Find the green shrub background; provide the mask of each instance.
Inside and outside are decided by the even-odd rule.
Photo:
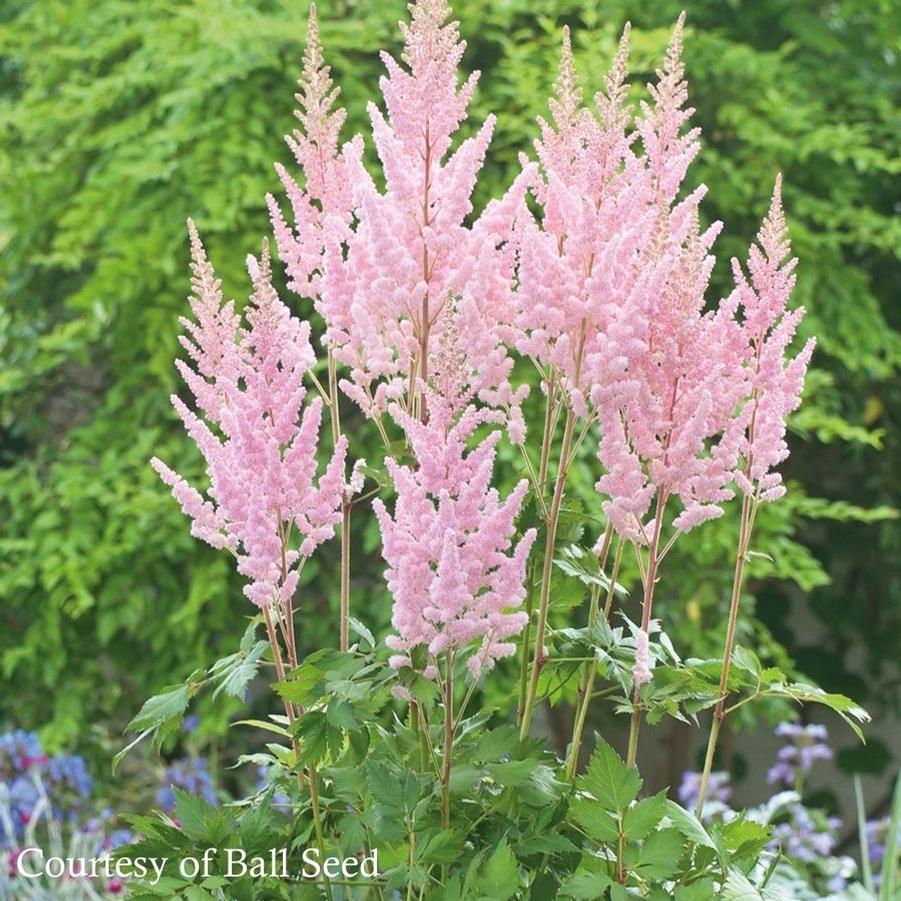
[[[234,648],[249,612],[227,558],[190,539],[187,524],[147,464],[152,452],[195,474],[199,461],[169,407],[168,395],[179,388],[172,362],[188,284],[185,218],[195,217],[230,296],[247,297],[243,260],[269,229],[262,198],[279,187],[271,162],[290,160],[280,137],[289,130],[307,10],[302,0],[5,0],[0,15],[0,723],[39,729],[49,747],[73,746],[103,759],[145,696]],[[476,122],[493,110],[499,123],[476,199],[478,207],[509,183],[519,151],[528,151],[556,69],[561,25],[570,24],[587,94],[598,88],[626,19],[633,23],[632,78],[637,99],[654,70],[682,4],[687,7],[686,65],[705,147],[691,177],[710,186],[704,214],[725,221],[713,291],[729,290],[729,256],[743,256],[764,212],[776,171],[785,173],[785,201],[800,270],[796,301],[809,309],[803,331],[820,339],[804,407],[794,419],[788,498],[762,513],[751,577],[745,636],[770,656],[788,655],[825,688],[849,693],[879,716],[901,703],[897,662],[901,657],[901,537],[890,506],[897,488],[900,342],[898,306],[892,303],[897,280],[897,90],[898,5],[890,0],[687,0],[680,2],[556,2],[461,0],[454,7],[469,45],[464,65],[483,70],[472,112]],[[660,611],[683,652],[715,653],[721,643],[724,587],[736,531],[734,515],[694,533],[672,560]],[[378,48],[398,49],[399,0],[332,0],[318,5],[324,44],[350,116],[344,137],[366,130],[365,102],[377,93]],[[305,570],[303,640],[308,648],[334,639],[337,546],[327,546],[318,565]],[[389,616],[376,535],[371,524],[354,536],[354,613],[383,626]],[[585,452],[572,495],[596,518],[594,457]],[[561,575],[555,617],[584,618]],[[826,641],[792,631],[799,609],[823,623]],[[355,454],[377,458],[377,445],[357,428],[347,404]],[[891,753],[875,744],[864,765],[888,767]],[[208,710],[208,734],[220,732],[229,711]]]

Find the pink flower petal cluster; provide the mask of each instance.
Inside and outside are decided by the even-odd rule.
[[[539,166],[536,170],[526,165],[533,194],[540,208],[540,219],[527,215],[517,229],[519,243],[517,349],[534,360],[545,374],[560,377],[579,416],[588,415],[586,401],[593,381],[588,361],[605,345],[609,328],[636,278],[634,258],[649,229],[646,194],[634,189],[642,171],[626,129],[629,119],[625,98],[629,31],[625,29],[613,67],[605,80],[605,91],[596,94],[594,112],[582,106],[582,95],[574,69],[568,29],[564,31],[562,62],[550,107],[554,125],[539,119],[540,137],[535,143]]]
[[[386,576],[394,601],[392,621],[396,633],[386,641],[395,653],[390,662],[393,667],[412,666],[414,649],[424,647],[428,660],[424,673],[431,678],[437,673],[437,658],[446,651],[461,652],[478,639],[479,647],[471,653],[468,666],[474,676],[516,650],[510,639],[520,633],[529,617],[518,609],[525,595],[524,581],[526,560],[535,537],[535,530],[529,530],[512,546],[516,518],[528,485],[522,480],[504,501],[490,484],[499,432],[494,431],[467,454],[467,441],[480,424],[497,416],[470,406],[457,416],[440,395],[428,393],[429,422],[424,424],[394,406],[391,411],[407,434],[416,463],[414,467],[401,465],[389,458],[385,461],[395,483],[397,498],[393,517],[379,499],[374,505],[383,540],[383,556],[388,565]]]
[[[410,5],[411,22],[401,24],[405,47],[401,61],[383,53],[387,74],[380,82],[386,111],[369,104],[374,143],[384,172],[385,190],[380,190],[362,164],[363,142],[357,138],[337,152],[336,134],[344,115],[328,112],[334,95],[316,42],[314,53],[308,48],[301,95],[314,112],[301,118],[304,132],[294,138],[295,155],[307,178],[306,193],[284,177],[297,222],[293,233],[271,203],[280,252],[296,288],[312,295],[327,324],[326,339],[336,359],[350,369],[340,386],[369,416],[383,413],[391,401],[402,400],[410,409],[422,383],[435,385],[433,357],[445,331],[444,345],[456,342],[454,379],[464,384],[457,401],[462,408],[473,397],[507,412],[515,439],[520,440],[525,432],[520,409],[527,387],[512,388],[509,378],[513,363],[509,353],[515,307],[512,287],[515,253],[512,237],[515,218],[522,211],[527,178],[520,178],[503,198],[490,204],[471,227],[465,223],[472,210],[471,196],[495,123],[490,116],[476,135],[452,149],[454,137],[465,116],[479,73],[457,86],[457,69],[465,47],[445,0],[419,0]],[[334,180],[316,175],[316,168],[325,165]],[[330,227],[322,227],[323,215],[334,210]]]
[[[776,181],[769,211],[758,234],[758,244],[750,247],[748,261],[749,283],[736,259],[732,263],[736,287],[730,302],[737,303],[742,315],[742,330],[747,349],[748,378],[751,394],[744,415],[748,425],[741,438],[740,450],[744,463],[735,475],[742,491],[769,502],[784,494],[781,476],[774,468],[788,456],[788,447],[785,440],[787,416],[799,406],[805,374],[816,342],[810,338],[794,358],[788,357],[788,349],[804,313],[803,307],[788,311],[787,302],[795,283],[796,258],[790,258],[790,247],[782,208],[780,175]]]
[[[244,590],[249,600],[262,607],[278,601],[289,602],[297,585],[300,564],[322,542],[331,537],[340,518],[346,443],[341,438],[318,484],[314,484],[322,404],[318,397],[307,405],[303,377],[315,360],[309,340],[309,325],[294,318],[279,299],[271,283],[268,250],[265,243],[261,260],[248,259],[254,290],[245,313],[246,325],[242,326],[231,302],[224,303],[220,287],[193,224],[189,222],[192,252],[193,321],[182,320],[188,334],[181,339],[190,361],[177,364],[197,403],[196,413],[174,394],[171,401],[204,458],[210,485],[205,496],[155,457],[151,463],[192,521],[192,534],[216,547],[228,548],[236,557],[238,570],[250,581]]]
[[[335,104],[341,89],[333,86],[329,67],[325,63],[318,28],[315,4],[310,9],[307,37],[295,114],[300,126],[284,138],[305,178],[303,188],[283,165],[276,164],[276,170],[284,187],[294,223],[290,225],[272,194],[266,198],[279,255],[285,266],[289,288],[303,297],[312,299],[326,322],[326,343],[334,339],[333,330],[341,331],[346,327],[347,303],[340,290],[331,292],[327,303],[322,296],[322,275],[326,253],[341,258],[343,243],[348,234],[352,215],[353,199],[346,158],[339,150],[339,137],[347,112]]]

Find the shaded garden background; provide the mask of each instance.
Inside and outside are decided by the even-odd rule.
[[[280,136],[289,130],[307,10],[302,0],[4,0],[0,13],[0,724],[39,730],[48,748],[76,748],[104,771],[125,723],[148,695],[235,648],[249,612],[228,559],[197,542],[146,461],[156,452],[183,472],[200,466],[167,401],[178,385],[172,361],[188,284],[185,218],[194,216],[230,296],[247,296],[243,260],[268,230],[263,194],[279,189],[272,161],[290,162]],[[561,26],[569,23],[587,93],[599,87],[625,20],[633,22],[632,82],[641,97],[682,5],[687,8],[686,66],[705,148],[692,176],[710,186],[704,214],[725,221],[713,291],[728,291],[730,255],[743,256],[764,212],[776,171],[784,172],[786,208],[800,270],[795,299],[810,310],[802,328],[819,339],[804,406],[794,419],[789,497],[760,515],[743,640],[867,706],[878,720],[897,717],[901,703],[901,536],[893,511],[898,485],[901,341],[895,254],[901,242],[897,211],[898,4],[887,0],[685,0],[681,2],[552,2],[461,0],[454,5],[468,49],[464,65],[483,70],[470,124],[495,111],[499,122],[476,198],[478,208],[510,182],[519,151],[528,151],[557,67]],[[736,524],[729,516],[692,534],[673,558],[660,613],[682,653],[718,653]],[[397,49],[401,0],[328,0],[319,4],[323,42],[350,117],[344,137],[366,130],[365,102],[376,95],[380,47]],[[307,648],[334,641],[337,546],[303,570],[303,641]],[[389,610],[373,522],[354,536],[353,610],[384,632]],[[569,538],[594,540],[599,509],[592,488],[598,466],[587,447],[572,492]],[[843,734],[845,768],[890,774],[901,754],[878,740],[860,750]],[[233,710],[223,701],[207,706],[192,741],[215,750]],[[554,593],[556,621],[582,620],[583,591],[560,573]],[[379,453],[369,431],[356,429],[347,404],[355,456]],[[791,629],[799,611],[825,625],[825,642]],[[546,724],[568,723],[565,690]],[[510,451],[506,475],[513,479],[517,462]]]

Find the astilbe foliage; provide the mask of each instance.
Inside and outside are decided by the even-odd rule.
[[[344,484],[345,439],[340,439],[324,472],[315,482],[322,402],[318,397],[307,404],[303,378],[315,359],[309,340],[309,325],[293,317],[272,288],[268,252],[264,244],[261,260],[248,260],[254,289],[241,326],[232,302],[224,303],[220,287],[193,224],[189,222],[193,263],[193,320],[181,320],[188,333],[181,341],[192,363],[180,361],[178,366],[197,403],[195,413],[176,395],[171,401],[204,457],[210,484],[206,498],[156,457],[151,463],[192,521],[192,533],[215,547],[226,547],[236,556],[238,571],[249,580],[244,593],[258,606],[290,601],[297,584],[300,563],[333,534]],[[297,546],[285,550],[290,536],[299,535]]]
[[[416,464],[414,468],[385,460],[398,494],[393,516],[379,499],[374,505],[383,539],[383,556],[388,564],[387,581],[394,599],[392,623],[396,633],[386,640],[395,653],[390,662],[393,667],[412,666],[415,649],[424,647],[428,661],[423,670],[428,677],[437,674],[437,660],[448,650],[457,652],[480,640],[468,661],[473,676],[516,651],[511,639],[522,631],[528,616],[518,608],[524,598],[525,563],[536,533],[530,529],[513,545],[514,524],[528,485],[522,480],[504,501],[490,484],[499,432],[494,431],[467,454],[466,443],[487,415],[470,405],[454,422],[452,409],[437,394],[428,394],[429,422],[423,424],[395,406],[393,412],[409,438]]]

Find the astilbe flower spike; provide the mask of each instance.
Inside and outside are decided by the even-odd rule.
[[[732,299],[742,312],[742,330],[746,346],[751,394],[745,416],[747,427],[738,446],[744,463],[736,474],[736,480],[743,491],[763,501],[775,500],[785,492],[781,476],[775,469],[789,454],[785,438],[787,417],[800,403],[805,374],[815,347],[815,339],[810,338],[794,358],[788,358],[788,348],[805,313],[803,306],[788,311],[787,303],[796,279],[794,270],[798,261],[792,257],[782,206],[780,174],[776,180],[769,210],[748,256],[749,282],[738,261],[733,258],[732,265],[736,286]]]
[[[335,104],[341,89],[333,86],[329,67],[325,63],[319,32],[315,5],[311,5],[306,43],[295,114],[299,125],[285,139],[305,179],[302,187],[283,165],[276,164],[276,170],[284,187],[293,217],[293,227],[289,225],[282,210],[271,194],[266,198],[279,255],[286,268],[289,288],[303,297],[312,299],[327,325],[326,342],[334,340],[333,330],[346,329],[347,306],[343,293],[339,291],[329,293],[330,303],[326,307],[321,290],[323,258],[327,250],[340,257],[342,242],[347,238],[353,201],[345,157],[339,150],[339,135],[347,113]]]
[[[529,185],[541,211],[540,220],[526,214],[517,229],[520,251],[517,329],[517,350],[533,359],[545,374],[555,374],[581,417],[589,414],[585,400],[590,391],[592,373],[586,362],[603,346],[611,320],[635,278],[629,261],[648,224],[636,221],[632,213],[641,210],[641,199],[633,187],[638,165],[626,127],[629,118],[625,100],[629,31],[626,25],[615,61],[605,80],[605,90],[595,96],[596,116],[582,105],[582,94],[574,68],[569,32],[565,28],[560,68],[550,106],[553,124],[539,118],[540,138],[534,142],[539,166],[526,165],[525,174],[535,171]]]
[[[151,463],[192,521],[192,534],[216,547],[226,547],[236,556],[238,571],[249,580],[244,594],[261,608],[274,602],[288,606],[298,581],[300,563],[334,532],[344,488],[345,439],[340,439],[323,474],[315,484],[316,458],[322,404],[318,397],[307,405],[303,378],[315,360],[309,341],[309,325],[296,319],[279,299],[271,283],[268,249],[264,242],[261,260],[248,259],[254,290],[245,314],[246,324],[243,328],[231,302],[223,303],[220,280],[216,279],[193,223],[189,222],[193,264],[191,307],[195,321],[181,320],[188,333],[181,341],[191,361],[177,364],[197,403],[196,413],[174,394],[171,401],[205,460],[209,486],[205,497],[156,457]],[[297,535],[296,548],[289,540]]]
[[[524,598],[525,563],[536,533],[530,529],[512,546],[515,523],[528,483],[521,481],[504,501],[490,484],[499,432],[494,431],[468,454],[465,445],[479,425],[492,417],[491,412],[468,406],[454,422],[453,411],[440,395],[429,392],[429,422],[422,423],[395,405],[391,410],[408,436],[416,463],[414,468],[385,459],[398,494],[393,517],[379,499],[374,504],[382,536],[388,586],[394,598],[392,621],[396,633],[386,641],[395,653],[390,662],[393,667],[412,666],[415,649],[425,648],[428,662],[423,671],[428,677],[437,674],[437,659],[447,651],[457,653],[480,641],[467,663],[475,678],[498,659],[515,653],[515,645],[509,640],[523,630],[528,616],[517,609]]]
[[[650,226],[646,240],[634,248],[632,288],[612,316],[604,347],[591,360],[596,375],[592,396],[602,428],[599,457],[606,470],[597,487],[610,498],[603,506],[620,535],[643,544],[653,538],[646,517],[656,495],[659,509],[672,495],[680,498],[684,510],[672,523],[681,532],[722,513],[721,502],[731,498],[729,484],[738,452],[738,426],[730,425],[745,390],[740,338],[731,301],[706,314],[704,296],[715,259],[708,253],[721,226],[718,222],[701,232],[698,208],[706,189],[702,186],[678,203],[676,199],[689,165],[699,149],[697,128],[681,133],[693,110],[684,107],[687,96],[681,52],[683,18],[679,19],[656,85],[648,85],[655,104],[642,104],[637,126],[643,150],[641,170],[631,190],[644,194],[642,210],[634,214]]]
[[[463,120],[479,74],[475,72],[459,87],[456,72],[465,46],[443,0],[419,0],[410,5],[411,23],[400,23],[405,43],[401,62],[382,54],[388,73],[380,82],[386,112],[369,104],[374,141],[386,178],[382,193],[362,165],[362,143],[350,143],[342,149],[349,184],[353,185],[354,222],[343,249],[327,246],[321,288],[321,306],[328,323],[335,358],[351,369],[341,388],[369,415],[382,413],[392,400],[400,400],[411,412],[419,404],[420,386],[431,383],[430,357],[444,330],[452,328],[462,336],[463,369],[470,391],[486,403],[507,410],[514,438],[521,440],[524,431],[520,407],[526,388],[513,389],[508,379],[513,364],[506,350],[513,317],[512,281],[515,256],[511,241],[515,216],[521,211],[526,179],[520,178],[500,201],[493,201],[470,228],[464,223],[472,208],[471,196],[495,123],[490,116],[478,132],[451,151],[453,138]]]

